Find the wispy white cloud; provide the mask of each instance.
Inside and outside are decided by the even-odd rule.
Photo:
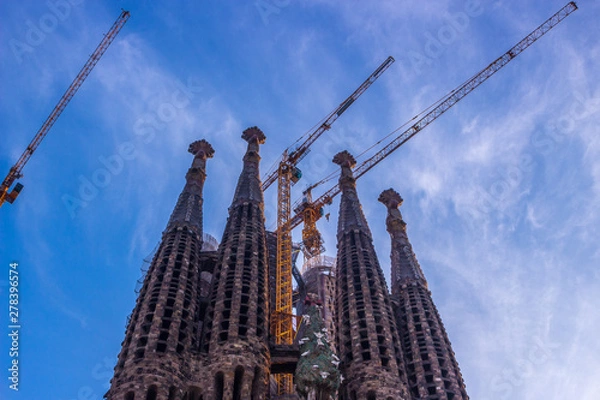
[[[81,328],[87,328],[90,317],[87,310],[82,310],[74,299],[72,291],[65,287],[62,280],[58,278],[57,268],[60,264],[54,262],[58,257],[47,242],[47,241],[37,235],[26,232],[30,242],[27,246],[29,256],[23,260],[28,269],[30,262],[34,272],[35,282],[31,287],[38,287],[42,290],[39,294],[51,308],[57,311],[61,314],[78,322]]]
[[[19,199],[18,236],[23,244],[15,250],[39,255],[37,279],[44,282],[45,297],[57,299],[49,306],[79,327],[96,326],[83,295],[81,306],[60,308],[58,302],[73,303],[74,289],[53,278],[57,264],[41,267],[59,251],[70,261],[83,243],[94,243],[99,260],[90,258],[90,269],[101,270],[105,279],[121,278],[105,288],[109,292],[129,278],[133,287],[141,260],[155,247],[182,186],[192,157],[185,151],[189,142],[205,137],[216,149],[215,157],[208,161],[205,191],[205,230],[220,239],[246,145],[239,135],[249,125],[259,124],[267,135],[261,168],[264,173],[289,144],[348,95],[388,54],[398,60],[320,140],[300,166],[306,174],[294,193],[337,169],[330,157],[343,148],[357,154],[478,70],[563,4],[507,3],[482,4],[483,11],[432,56],[427,41],[451,24],[447,15],[464,11],[468,2],[449,0],[432,4],[412,2],[344,3],[325,1],[287,6],[265,26],[253,6],[191,5],[152,9],[121,32],[67,111],[75,129],[44,143],[46,151],[37,154],[27,173],[34,182]],[[597,248],[600,190],[600,144],[597,133],[600,107],[596,73],[600,50],[594,40],[599,5],[581,0],[581,10],[357,182],[382,266],[389,277],[389,237],[385,229],[385,208],[377,202],[378,193],[392,186],[406,198],[402,210],[415,251],[424,269],[464,373],[470,397],[484,399],[595,398],[599,371],[595,338],[600,323],[594,314],[600,252]],[[24,120],[26,104],[36,92],[45,114],[58,87],[70,81],[84,60],[77,59],[106,27],[93,22],[91,4],[72,19],[74,31],[85,20],[91,26],[78,37],[68,33],[55,35],[59,47],[49,42],[48,52],[66,55],[44,64],[46,50],[41,48],[21,72],[30,78],[15,98],[13,120]],[[77,193],[79,174],[90,178],[103,165],[98,158],[115,155],[123,142],[134,142],[137,154],[75,219],[71,219],[58,198],[62,192]],[[338,200],[324,211],[332,216],[319,222],[329,255],[334,255]],[[18,155],[30,138],[21,124],[6,131],[16,132],[3,151]],[[174,105],[173,94],[196,78],[194,97],[181,107]],[[266,192],[268,224],[274,224],[275,189]],[[218,26],[205,19],[191,30],[187,20],[219,15]],[[74,244],[61,244],[53,236],[69,231]],[[52,221],[52,227],[30,224],[31,220]],[[46,237],[30,236],[31,228]],[[506,376],[506,371],[517,374],[518,380]],[[116,237],[123,243],[106,245]],[[414,61],[420,55],[429,61]]]
[[[377,168],[386,172],[365,177],[358,187],[398,187],[407,201],[403,208],[417,254],[435,289],[434,294],[449,329],[472,396],[487,398],[539,398],[541,392],[554,399],[578,392],[583,398],[593,399],[593,392],[577,389],[584,382],[574,377],[558,389],[557,377],[573,376],[562,363],[567,353],[581,355],[589,345],[586,339],[566,344],[573,332],[568,321],[589,320],[589,293],[574,298],[568,294],[579,285],[572,277],[578,257],[587,253],[587,244],[575,252],[566,250],[578,239],[584,243],[597,237],[598,214],[591,191],[580,183],[596,173],[596,142],[586,135],[594,136],[595,113],[590,109],[574,128],[586,152],[581,154],[576,147],[565,148],[548,129],[548,124],[570,109],[574,98],[568,95],[594,75],[584,67],[589,57],[573,50],[574,63],[566,62],[549,70],[549,64],[530,68],[532,76],[523,71],[523,63],[515,67],[530,78],[510,83],[511,91],[502,90],[497,84],[479,89],[487,95],[474,95],[448,115],[406,145]],[[383,264],[388,265],[387,238],[381,231],[383,218],[375,212],[368,212]],[[426,102],[427,87],[410,98],[413,109],[421,109]],[[485,103],[491,89],[504,92],[509,101]],[[587,201],[562,203],[568,195],[569,187]],[[573,76],[569,82],[557,84],[547,77],[548,70],[554,76]],[[578,323],[580,331],[592,336],[598,325]],[[495,197],[495,201],[483,208],[479,202],[482,192]],[[372,210],[373,197],[361,192],[364,209]],[[593,375],[599,373],[597,363],[585,360]],[[559,155],[568,159],[558,167],[552,160]],[[508,370],[520,377],[514,382],[503,374]],[[398,95],[395,107],[406,108],[404,99]],[[575,318],[569,316],[569,309],[582,310]],[[469,101],[479,101],[477,114]],[[534,349],[546,358],[531,356]],[[540,189],[540,184],[551,193],[551,198]],[[466,342],[467,332],[478,332]]]

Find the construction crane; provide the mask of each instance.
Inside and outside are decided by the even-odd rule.
[[[275,313],[271,317],[271,330],[277,344],[292,344],[294,336],[293,317],[292,259],[292,243],[291,230],[281,228],[287,226],[291,213],[291,186],[301,178],[301,172],[296,166],[308,153],[312,144],[326,131],[330,129],[332,124],[348,109],[395,60],[390,56],[346,99],[333,111],[325,118],[323,123],[313,132],[308,135],[304,142],[292,150],[285,150],[277,169],[268,175],[263,181],[262,189],[265,190],[276,181],[278,182],[277,235],[276,266],[276,284]],[[293,394],[293,377],[289,374],[277,374],[278,394]],[[322,241],[318,237],[314,240],[321,245]]]
[[[509,50],[463,84],[452,91],[431,107],[428,112],[379,151],[353,169],[355,179],[359,178],[438,118],[521,53],[577,9],[575,2],[570,2]],[[331,203],[333,198],[341,191],[340,187],[336,184],[313,202],[311,196],[311,190],[317,185],[313,185],[304,193],[305,197],[294,208],[295,215],[288,220],[288,224],[281,228],[288,233],[304,221],[303,235],[305,231],[308,239],[319,233],[315,224],[321,216],[323,207]],[[309,251],[317,252],[319,247],[313,244],[313,248]]]
[[[9,194],[9,191],[14,182],[23,176],[22,171],[23,168],[54,124],[65,108],[101,57],[106,51],[130,16],[128,11],[123,10],[111,28],[100,43],[57,104],[36,134],[31,142],[15,164],[9,171],[0,187],[0,208],[5,201],[12,204],[20,193],[23,187],[22,183],[17,183]]]

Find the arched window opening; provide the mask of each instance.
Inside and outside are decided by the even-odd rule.
[[[262,380],[262,372],[260,368],[258,367],[257,366],[254,370],[254,374],[252,383],[251,400],[257,400],[259,399],[261,394]]]
[[[188,396],[183,400],[202,400],[203,398],[200,388],[196,387],[190,387],[187,392],[186,396]]]
[[[156,400],[157,398],[157,387],[154,385],[152,385],[148,390],[146,397],[146,400]]]
[[[224,384],[224,375],[222,372],[218,372],[215,377],[215,399],[218,400],[223,400]]]
[[[168,400],[176,400],[176,388],[173,386],[172,385],[169,389]]]
[[[235,369],[234,379],[233,394],[233,400],[241,400],[242,387],[244,371],[243,367],[239,366]]]

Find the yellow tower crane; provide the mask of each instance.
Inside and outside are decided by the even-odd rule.
[[[288,221],[291,215],[291,186],[301,178],[301,172],[296,166],[306,155],[309,151],[311,146],[354,102],[363,93],[385,72],[394,61],[393,57],[388,57],[355,91],[327,116],[319,127],[307,136],[303,143],[292,149],[285,150],[277,168],[264,179],[262,187],[264,191],[277,180],[278,185],[277,228],[276,286],[275,313],[271,315],[271,331],[277,344],[293,344],[293,317],[292,258],[292,243],[291,230],[282,228],[288,225]],[[293,394],[293,377],[289,374],[276,374],[279,394]],[[320,238],[316,237],[315,241],[321,244]],[[305,138],[301,137],[297,142]]]
[[[20,193],[23,187],[22,183],[17,183],[9,194],[10,188],[16,180],[22,177],[22,170],[25,165],[33,154],[72,98],[119,32],[131,15],[128,11],[123,10],[109,31],[105,36],[59,101],[18,160],[9,172],[0,186],[0,208],[5,201],[12,204]]]
[[[410,127],[404,131],[372,156],[354,168],[353,174],[356,180],[363,175],[434,121],[507,64],[577,9],[575,2],[570,2],[557,12],[509,50],[471,78],[448,94],[439,101],[428,108],[426,114],[422,113],[412,119]],[[319,233],[315,224],[321,216],[321,209],[326,205],[331,204],[332,200],[341,190],[337,184],[328,190],[313,202],[310,194],[312,189],[325,181],[325,179],[307,188],[304,197],[294,209],[294,216],[289,219],[287,225],[282,226],[283,232],[289,232],[303,222],[304,224],[303,235],[306,231],[305,243],[312,243],[313,248],[307,251],[318,254],[319,246],[310,239]],[[399,129],[391,133],[396,133]]]

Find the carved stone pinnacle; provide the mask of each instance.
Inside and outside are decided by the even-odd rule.
[[[393,209],[397,208],[403,204],[403,200],[399,193],[391,188],[383,191],[379,196],[378,200],[385,205],[389,209]]]
[[[243,131],[242,138],[248,142],[249,143],[255,141],[259,144],[263,144],[265,142],[266,138],[265,134],[258,127],[254,126],[254,127],[247,128],[247,129]]]
[[[356,164],[356,160],[355,159],[348,151],[344,150],[336,154],[333,159],[333,162],[343,167],[353,168]]]
[[[197,157],[204,158],[212,158],[214,154],[214,150],[210,144],[206,140],[202,139],[190,144],[188,150],[189,152]]]

